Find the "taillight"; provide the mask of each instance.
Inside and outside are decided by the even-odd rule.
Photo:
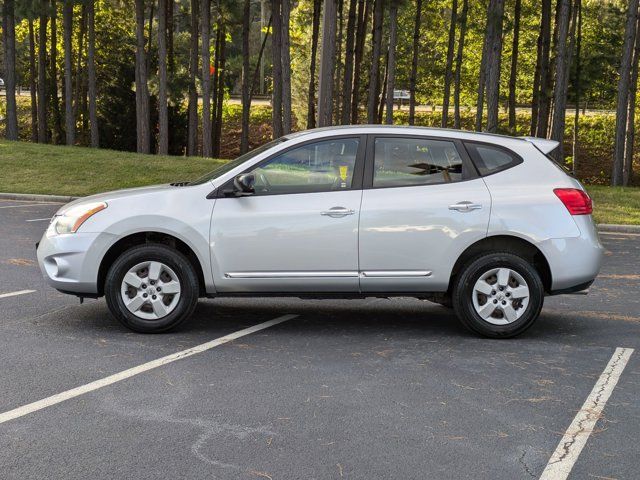
[[[571,215],[585,215],[592,214],[592,201],[588,194],[582,190],[573,188],[558,188],[553,191],[559,199],[560,199]]]

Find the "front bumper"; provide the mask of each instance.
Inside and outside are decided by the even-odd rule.
[[[75,233],[49,237],[43,236],[37,247],[37,257],[40,268],[46,281],[53,287],[66,293],[79,294],[85,294],[89,296],[95,296],[98,292],[98,273],[101,260],[114,239],[112,235],[101,233]]]

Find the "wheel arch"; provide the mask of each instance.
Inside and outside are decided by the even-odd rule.
[[[448,293],[451,294],[455,280],[464,265],[474,258],[484,253],[488,253],[498,251],[504,251],[513,253],[524,258],[532,264],[539,274],[546,292],[550,292],[552,287],[552,273],[547,259],[541,250],[532,243],[520,237],[505,235],[497,235],[483,238],[468,247],[458,258],[451,272]]]
[[[97,286],[98,296],[104,295],[104,286],[107,273],[110,267],[117,258],[127,250],[135,246],[147,244],[159,244],[166,245],[180,252],[187,258],[194,268],[198,276],[199,290],[199,296],[204,296],[206,292],[204,273],[202,265],[198,257],[192,248],[182,240],[174,236],[167,233],[155,231],[143,231],[128,235],[120,239],[111,246],[102,257],[98,271]]]

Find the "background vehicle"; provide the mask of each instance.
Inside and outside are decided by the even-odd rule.
[[[461,321],[474,332],[491,337],[509,337],[525,331],[539,315],[545,295],[585,290],[594,280],[601,265],[602,249],[591,216],[591,201],[580,184],[545,156],[557,143],[540,139],[522,139],[449,130],[397,127],[363,126],[312,130],[284,137],[229,163],[197,181],[113,192],[75,201],[59,210],[37,249],[40,266],[50,283],[57,289],[80,296],[105,296],[112,313],[126,326],[140,332],[166,331],[188,318],[200,296],[268,295],[328,297],[413,296],[453,306]]]

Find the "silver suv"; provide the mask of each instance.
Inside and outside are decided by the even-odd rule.
[[[105,297],[111,313],[125,325],[138,332],[161,332],[173,328],[191,315],[200,296],[282,296],[340,298],[411,296],[451,306],[465,326],[488,337],[512,337],[529,328],[540,314],[544,296],[586,290],[599,272],[603,251],[591,216],[592,204],[580,183],[545,156],[557,146],[556,142],[534,138],[514,138],[451,130],[378,126],[359,126],[311,130],[283,137],[244,155],[196,181],[118,191],[84,198],[64,206],[55,214],[38,247],[38,262],[48,282],[58,290],[82,297]]]

